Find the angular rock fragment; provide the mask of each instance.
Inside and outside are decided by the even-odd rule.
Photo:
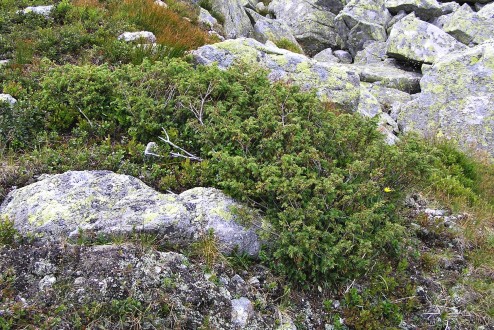
[[[460,9],[456,11],[444,25],[443,30],[453,36],[459,41],[466,45],[476,45],[488,40],[494,36],[494,19],[486,17],[482,16],[475,12],[465,3]],[[486,10],[484,13],[485,16],[489,15]]]
[[[465,50],[467,47],[445,32],[433,25],[417,19],[413,13],[408,15],[393,26],[387,42],[387,55],[402,60],[409,60],[424,63],[432,63],[444,56],[452,52]]]
[[[342,46],[350,51],[353,57],[360,50],[364,49],[364,45],[370,41],[386,41],[387,37],[386,26],[391,17],[384,4],[384,0],[351,0],[338,15],[335,20],[338,28],[338,31],[343,42]]]
[[[272,0],[269,5],[269,10],[274,13],[276,19],[283,21],[289,26],[294,36],[307,55],[312,56],[327,48],[333,48],[341,44],[340,38],[337,32],[335,24],[335,14],[343,7],[340,1],[336,0],[323,1],[317,0]],[[334,8],[340,8],[337,12]]]

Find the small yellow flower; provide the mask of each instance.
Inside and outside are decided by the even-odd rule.
[[[385,193],[389,193],[393,191],[395,191],[389,187],[385,187],[384,190]]]

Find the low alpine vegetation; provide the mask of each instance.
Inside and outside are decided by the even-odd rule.
[[[396,145],[388,146],[377,129],[377,121],[336,110],[333,104],[320,102],[314,92],[303,91],[297,86],[270,82],[265,71],[252,67],[236,67],[227,71],[214,67],[194,66],[184,52],[212,41],[208,34],[195,26],[198,8],[176,1],[166,1],[167,8],[149,0],[102,1],[92,0],[61,1],[56,3],[50,21],[38,15],[17,13],[29,1],[3,0],[0,12],[0,55],[13,60],[0,70],[0,91],[17,98],[15,105],[0,101],[0,204],[13,186],[22,187],[41,174],[77,170],[106,169],[138,177],[158,190],[179,192],[198,186],[210,186],[218,188],[254,209],[255,215],[236,210],[244,220],[260,216],[268,221],[261,261],[282,279],[280,301],[289,306],[291,289],[328,290],[340,298],[342,315],[330,314],[334,301],[324,300],[329,322],[339,329],[347,329],[339,321],[341,316],[352,329],[396,328],[420,303],[411,274],[436,272],[442,259],[436,252],[453,253],[450,246],[437,248],[438,241],[446,237],[460,246],[468,263],[460,282],[464,289],[476,293],[467,307],[473,315],[483,315],[482,324],[489,324],[494,317],[492,303],[494,259],[494,166],[488,157],[460,152],[453,142],[425,140],[413,135],[402,136]],[[424,216],[410,219],[404,200],[411,192],[418,192],[455,212],[465,212],[453,230]],[[129,298],[81,315],[81,328],[92,318],[139,318],[147,310],[140,301]],[[208,233],[188,252],[206,263],[209,270],[226,261],[217,248],[214,233]],[[157,237],[119,238],[81,236],[77,244],[82,246],[126,241],[141,245],[143,251],[161,244]],[[116,38],[121,32],[147,30],[155,33],[158,45],[147,48],[122,42]],[[11,245],[19,237],[11,220],[0,218],[0,245]],[[234,263],[246,270],[252,262],[239,255]],[[283,39],[278,46],[290,49],[295,46]],[[200,6],[212,10],[211,1],[200,1]],[[147,145],[156,146],[144,156]],[[10,280],[1,284],[10,291]],[[164,313],[171,313],[166,303]],[[18,321],[10,320],[9,327]]]

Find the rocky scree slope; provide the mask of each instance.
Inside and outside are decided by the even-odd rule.
[[[212,0],[212,8],[225,16],[227,22],[236,17],[244,17],[234,26],[225,23],[223,34],[234,39],[202,47],[192,53],[198,63],[208,65],[214,63],[225,69],[237,62],[260,66],[268,70],[272,81],[284,80],[296,83],[306,88],[315,88],[322,100],[333,102],[345,110],[380,117],[381,128],[392,144],[401,131],[415,130],[429,137],[439,136],[454,139],[466,148],[478,148],[494,154],[493,128],[494,45],[491,39],[494,32],[494,3],[490,1],[449,2],[408,0],[347,1],[289,0],[256,1],[252,0]],[[393,96],[393,102],[382,98],[383,93]]]

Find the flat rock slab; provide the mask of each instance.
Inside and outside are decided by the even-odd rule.
[[[16,228],[23,234],[38,234],[42,240],[56,240],[68,237],[77,237],[81,231],[101,235],[126,235],[134,232],[145,233],[154,233],[160,235],[171,244],[187,245],[202,238],[209,230],[213,230],[223,253],[230,253],[235,248],[252,256],[257,256],[260,246],[259,240],[253,228],[247,229],[235,221],[234,209],[241,206],[218,190],[213,188],[196,188],[186,191],[179,195],[160,193],[147,186],[137,178],[108,171],[70,171],[62,174],[42,176],[40,181],[11,192],[0,207],[0,217],[7,217],[14,221]]]
[[[390,65],[386,65],[383,63],[374,63],[366,65],[355,65],[351,67],[356,69],[359,74],[361,81],[372,83],[379,82],[382,86],[399,90],[408,93],[418,93],[420,90],[420,80],[422,76],[420,73],[405,71]]]

